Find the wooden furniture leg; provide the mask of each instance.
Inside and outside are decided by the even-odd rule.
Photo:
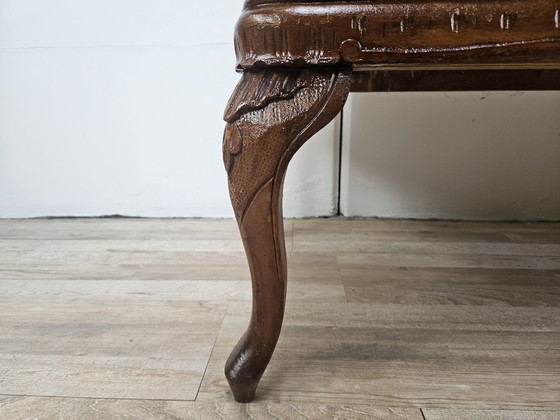
[[[236,401],[247,402],[252,399],[259,381],[270,360],[280,333],[284,312],[287,276],[282,213],[282,189],[284,177],[290,159],[302,144],[337,115],[347,98],[351,82],[351,74],[348,70],[315,68],[305,69],[245,71],[232,96],[225,112],[226,127],[223,146],[224,161],[228,176],[230,195],[244,245],[252,277],[253,305],[249,327],[227,360],[225,372]]]

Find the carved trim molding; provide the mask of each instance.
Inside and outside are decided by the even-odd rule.
[[[263,1],[246,2],[246,8],[237,25],[235,43],[239,68],[317,65],[324,66],[362,64],[402,64],[438,62],[443,59],[450,64],[503,63],[557,63],[560,68],[560,34],[559,21],[560,0],[525,0],[421,1],[368,1],[277,2]],[[361,46],[362,54],[350,54],[353,50],[345,43],[349,39]]]
[[[437,54],[445,54],[448,60],[452,54],[476,51],[483,53],[494,53],[490,50],[506,49],[511,52],[515,48],[526,48],[530,46],[548,44],[556,44],[560,43],[560,37],[554,38],[539,39],[524,41],[512,41],[453,46],[437,47],[410,48],[402,47],[363,47],[358,40],[351,39],[347,40],[342,43],[339,49],[341,59],[348,63],[357,64],[366,64],[379,62],[382,57],[409,54],[429,54],[433,57]]]

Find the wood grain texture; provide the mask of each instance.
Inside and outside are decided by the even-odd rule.
[[[448,241],[440,242],[433,240],[428,242],[412,241],[400,241],[378,240],[373,234],[368,238],[349,238],[350,235],[340,235],[333,240],[329,240],[329,235],[318,235],[316,239],[308,242],[303,238],[294,243],[294,250],[304,252],[314,248],[319,251],[329,251],[343,253],[368,253],[391,254],[416,254],[483,255],[498,256],[502,255],[515,256],[530,256],[555,257],[560,255],[560,244],[535,244],[505,243]]]
[[[560,255],[534,255],[514,257],[505,255],[485,255],[481,254],[477,255],[467,254],[427,254],[419,253],[415,254],[379,253],[363,253],[359,254],[343,253],[338,253],[337,258],[341,268],[351,265],[360,265],[366,268],[381,266],[435,267],[440,268],[469,268],[514,269],[537,269],[560,270]]]
[[[239,233],[237,225],[233,219],[162,219],[120,218],[69,218],[10,219],[0,219],[0,240],[20,239],[25,240],[42,240],[49,243],[58,240],[73,240],[86,239],[91,241],[132,240],[139,242],[165,239],[169,242],[191,240],[214,240],[221,241],[230,239],[234,240],[239,238]],[[285,225],[286,229],[285,233],[286,237],[291,237],[291,220],[287,220]]]
[[[343,306],[330,304],[288,305],[282,338],[261,384],[255,401],[271,400],[286,402],[329,401],[334,404],[371,404],[383,406],[422,407],[440,407],[450,404],[457,408],[472,408],[472,401],[485,408],[539,410],[559,410],[558,394],[560,390],[556,377],[560,374],[560,355],[555,351],[560,345],[560,310],[555,308],[521,308],[489,306],[395,305],[361,304],[352,303]],[[242,329],[247,310],[243,305],[231,303],[197,399],[211,401],[230,399],[230,392],[221,373],[221,362]]]
[[[560,223],[502,223],[332,219],[288,220],[288,246],[301,251],[289,251],[288,313],[278,348],[263,379],[255,402],[246,406],[234,403],[223,373],[223,364],[249,318],[250,278],[242,252],[217,249],[214,253],[196,245],[185,251],[185,241],[201,242],[229,240],[238,235],[234,221],[147,220],[143,231],[143,220],[0,220],[0,374],[0,419],[32,418],[241,418],[392,418],[417,418],[421,410],[438,418],[558,418],[560,325],[559,300],[560,270],[539,266],[536,261],[559,244]],[[381,252],[384,240],[392,247],[392,254],[383,253],[382,264],[371,263],[368,240]],[[448,244],[466,254],[430,254],[434,248]],[[515,250],[521,243],[534,265],[524,265],[528,258]],[[503,254],[490,256],[479,251],[500,249]],[[406,242],[416,248],[417,254],[407,254]],[[115,257],[114,246],[127,257]],[[155,246],[147,245],[153,235]],[[350,260],[347,255],[365,257]],[[63,398],[49,395],[81,396]]]
[[[60,299],[30,295],[20,297],[10,296],[0,298],[0,369],[1,374],[0,394],[110,398],[157,399],[177,399],[194,400],[223,317],[225,305],[172,300],[158,301],[139,298],[135,300],[103,299]]]
[[[394,234],[411,235],[416,234],[423,235],[422,238],[428,240],[428,235],[447,235],[454,234],[477,235],[485,233],[493,233],[503,240],[505,235],[516,234],[539,234],[560,233],[560,223],[556,222],[500,222],[466,221],[407,220],[393,219],[382,219],[355,217],[351,218],[341,217],[335,217],[324,219],[294,219],[294,233],[298,234],[308,232],[317,234],[330,233],[336,234],[351,232],[355,234],[370,232],[380,233],[385,232]]]
[[[422,420],[422,415],[419,409],[388,408],[369,405],[352,405],[338,406],[326,404],[292,404],[270,403],[244,404],[218,402],[210,403],[171,401],[148,401],[54,398],[20,397],[0,397],[0,417],[12,420],[80,418],[84,420],[141,419],[167,420],[186,419],[222,420],[271,419],[302,420],[345,419],[368,420]]]
[[[209,280],[220,281],[225,280],[240,281],[249,280],[250,276],[244,253],[238,252],[183,252],[179,253],[169,252],[115,252],[109,250],[98,253],[80,252],[72,253],[64,252],[50,253],[48,258],[36,253],[37,260],[28,259],[26,252],[11,253],[14,258],[11,262],[3,262],[0,266],[0,279],[50,280],[55,279],[80,280],[164,280],[198,281]],[[332,273],[337,273],[337,261],[330,253],[308,253],[289,253],[290,261],[290,278],[298,280],[319,280],[332,277]]]
[[[560,307],[560,284],[556,275],[560,271],[498,269],[452,268],[381,267],[372,269],[352,268],[341,269],[341,274],[349,302],[358,302],[410,304],[473,305]]]
[[[0,298],[28,296],[55,298],[59,299],[78,298],[100,298],[135,299],[139,298],[155,300],[175,299],[188,301],[226,302],[232,300],[251,301],[251,284],[249,279],[243,280],[133,280],[117,280],[113,279],[97,280],[47,279],[35,280],[23,279],[15,280],[0,280]],[[288,292],[288,299],[295,301],[331,301],[346,302],[345,290],[341,280],[338,276],[330,273],[330,277],[292,279]]]
[[[349,301],[378,303],[433,304],[509,305],[514,306],[560,306],[560,285],[557,280],[560,269],[540,269],[535,265],[532,270],[508,268],[507,265],[524,269],[527,261],[534,263],[542,258],[555,260],[560,254],[560,238],[557,223],[502,223],[498,224],[430,222],[352,221],[332,219],[327,221],[301,220],[294,221],[293,249],[297,251],[349,254],[364,257],[370,255],[374,262],[365,266],[360,263],[340,264],[339,268]],[[440,268],[433,265],[442,262],[446,265]],[[483,263],[489,268],[479,268]]]
[[[500,420],[504,419],[513,420],[556,420],[560,418],[560,412],[556,411],[531,411],[493,410],[465,410],[443,409],[424,409],[423,412],[425,420]]]
[[[548,243],[552,244],[556,244],[560,243],[560,232],[555,231],[551,231],[547,232],[536,232],[532,231],[526,232],[518,232],[506,233],[506,236],[512,240],[518,243],[537,243],[544,244]]]

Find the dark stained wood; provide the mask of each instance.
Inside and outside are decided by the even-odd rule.
[[[231,354],[226,364],[225,373],[237,401],[247,402],[252,399],[258,383],[273,353],[281,328],[285,303],[287,274],[281,201],[284,176],[289,161],[300,146],[339,113],[349,92],[351,80],[347,72],[337,70],[305,69],[296,71],[270,70],[259,72],[245,72],[226,109],[225,118],[228,123],[225,132],[223,148],[224,162],[228,174],[230,195],[248,259],[253,287],[253,310],[249,327]]]
[[[364,71],[354,72],[351,91],[356,92],[416,92],[439,91],[497,91],[501,90],[508,91],[516,90],[531,91],[560,90],[560,70],[533,70],[422,70]]]
[[[479,90],[558,89],[560,69],[560,0],[470,0],[466,1],[422,0],[341,1],[247,0],[235,31],[237,69],[244,73],[226,108],[224,117],[227,122],[223,146],[224,165],[228,173],[230,194],[249,263],[253,287],[253,308],[250,325],[226,363],[226,376],[237,401],[250,401],[275,348],[283,320],[286,292],[286,262],[281,204],[282,184],[288,162],[301,145],[340,111],[354,80],[353,89],[358,91],[419,90]],[[410,253],[404,264],[467,267],[477,265],[479,261],[461,256],[436,255],[432,259]],[[391,253],[356,257],[366,265],[396,265],[395,255]],[[552,269],[558,267],[558,258],[554,255],[541,259],[529,258],[521,263]],[[492,268],[510,268],[507,262],[492,258],[485,263]],[[342,254],[337,258],[340,264],[353,262],[352,256]],[[408,71],[383,73],[378,71],[396,69]],[[376,70],[372,75],[351,73]]]
[[[559,0],[490,0],[448,1],[434,0],[386,1],[325,1],[305,2],[249,1],[237,25],[235,40],[239,68],[245,69],[253,67],[324,65],[389,65],[393,66],[414,64],[439,65],[503,65],[560,64],[560,34],[558,18]]]

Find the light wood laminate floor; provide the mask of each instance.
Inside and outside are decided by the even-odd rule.
[[[365,419],[560,419],[560,223],[501,223],[330,219],[289,220],[285,223],[289,266],[289,303],[279,344],[252,404],[234,403],[223,374],[224,361],[247,325],[250,309],[250,276],[235,223],[231,220],[58,219],[52,220],[0,220],[0,419]]]

